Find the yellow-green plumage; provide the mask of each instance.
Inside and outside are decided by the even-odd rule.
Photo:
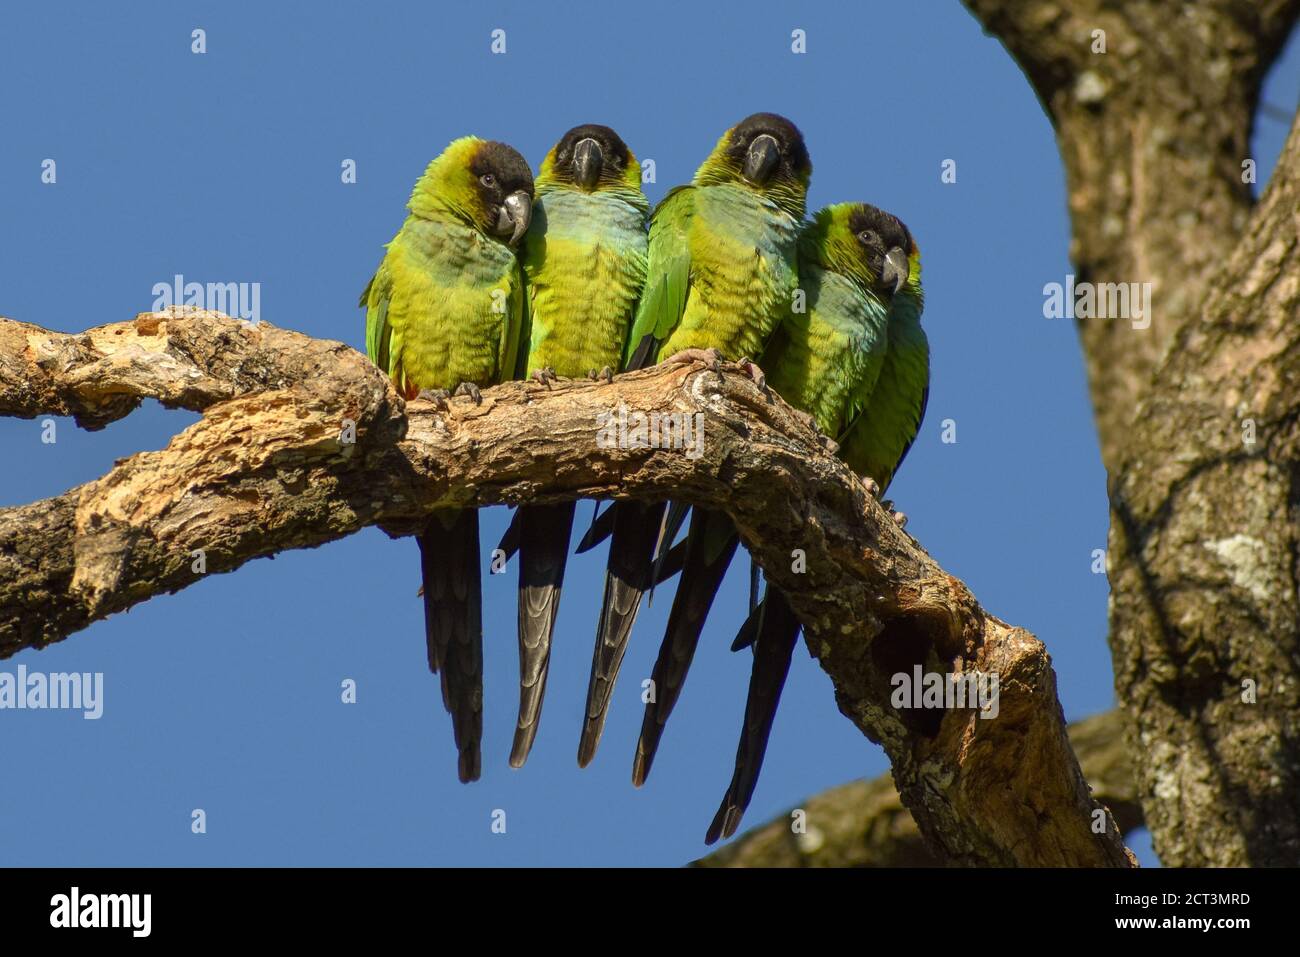
[[[360,298],[366,309],[366,354],[390,376],[399,392],[411,400],[423,390],[448,390],[462,386],[489,386],[514,376],[525,312],[523,276],[513,247],[529,226],[533,194],[532,172],[516,151],[504,144],[468,137],[453,141],[427,168],[410,195],[407,218]],[[482,728],[482,620],[477,511],[448,509],[437,512],[419,538],[428,665],[440,675],[443,702],[452,716],[460,779],[466,782],[479,778]]]
[[[645,283],[647,255],[646,225],[649,208],[640,185],[640,167],[630,149],[615,164],[613,155],[608,160],[610,167],[591,190],[576,184],[556,162],[563,142],[550,150],[537,176],[533,221],[523,243],[522,259],[527,281],[529,309],[526,373],[548,368],[562,376],[575,377],[607,367],[618,370],[634,311]]]
[[[715,350],[728,360],[757,359],[790,303],[797,287],[797,244],[812,166],[801,133],[787,118],[762,112],[746,118],[725,133],[696,172],[691,184],[673,189],[658,206],[651,220],[647,284],[627,346],[627,364],[634,368],[660,361],[687,350]],[[616,503],[612,510],[612,536],[580,762],[590,761],[603,726],[605,705],[597,696],[608,699],[641,601],[653,575],[654,553],[664,509],[660,504]],[[726,551],[707,547],[688,552],[694,560],[725,569]],[[632,774],[638,785],[644,776],[639,754]],[[717,540],[726,545],[728,522]]]
[[[821,210],[801,234],[799,266],[802,301],[785,315],[762,360],[768,384],[793,406],[811,415],[824,434],[839,437],[867,403],[875,389],[888,346],[888,302],[881,299],[876,268],[849,223],[859,204],[839,204]]]
[[[629,353],[641,347],[646,336],[654,337],[653,362],[689,348],[718,349],[726,358],[758,357],[791,300],[798,282],[796,250],[811,169],[800,135],[789,121],[767,114],[755,114],[723,135],[690,184],[673,190],[658,206],[651,221],[649,280],[629,344]],[[775,174],[759,184],[745,178],[746,145],[761,135],[778,138],[781,153]]]
[[[648,204],[640,188],[640,166],[621,138],[609,127],[591,124],[571,128],[548,153],[539,170],[532,223],[524,241],[522,255],[529,301],[524,373],[549,373],[570,378],[620,367],[623,348],[646,274]],[[575,503],[521,506],[512,525],[519,542],[519,598],[520,706],[510,761],[517,768],[524,763],[535,739],[547,680],[552,635],[558,610]]]
[[[485,387],[514,377],[525,306],[522,276],[514,249],[483,230],[490,217],[472,174],[474,158],[487,142],[474,137],[465,137],[452,142],[428,167],[413,190],[408,206],[410,213],[361,298],[367,310],[367,355],[388,373],[408,399],[424,389],[451,389],[466,381]]]
[[[924,302],[919,251],[914,243],[908,251],[908,277],[893,298],[888,319],[888,348],[882,364],[876,386],[866,406],[849,425],[840,442],[840,457],[857,473],[875,481],[882,493],[887,489],[916,437],[925,414],[929,389],[929,350],[927,337],[920,323]]]
[[[889,348],[890,302],[912,242],[904,227],[892,216],[866,204],[840,204],[821,210],[800,234],[798,263],[800,296],[794,299],[762,358],[768,385],[796,408],[810,414],[823,432],[837,437],[853,429],[869,432]],[[678,696],[707,615],[739,540],[726,515],[696,511],[685,545],[682,575],[653,677],[658,699],[647,705],[633,773],[641,781],[648,771],[664,726]],[[779,591],[770,588],[760,613],[754,614],[745,629],[757,638],[734,776],[705,838],[708,844],[735,831],[752,795],[799,630],[799,622]]]

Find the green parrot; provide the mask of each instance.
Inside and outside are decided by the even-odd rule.
[[[929,344],[919,322],[923,308],[920,253],[908,229],[895,217],[864,204],[848,207],[848,230],[868,252],[880,300],[889,302],[885,336],[869,333],[850,349],[869,344],[867,357],[857,359],[875,388],[843,388],[842,362],[829,361],[815,342],[823,336],[815,317],[827,313],[809,304],[811,321],[805,323],[793,315],[784,325],[771,360],[773,386],[797,407],[811,413],[821,430],[838,437],[840,457],[864,480],[872,494],[883,494],[916,436],[926,411],[929,377]],[[732,648],[753,644],[754,658],[733,778],[706,835],[706,844],[734,834],[752,796],[801,625],[782,592],[769,587],[761,605],[744,625]],[[839,406],[819,401],[829,390],[837,390],[844,400]],[[823,242],[823,248],[848,248],[841,235],[839,243]],[[832,207],[832,223],[844,207]],[[801,350],[809,357],[802,362],[797,357]],[[778,353],[784,350],[794,366]],[[905,517],[893,513],[901,525]]]
[[[525,373],[546,384],[557,376],[606,375],[621,366],[623,350],[646,276],[648,203],[642,192],[640,164],[616,132],[606,126],[588,124],[570,129],[546,155],[537,177],[532,224],[522,242],[522,259],[529,299]],[[519,548],[519,593],[520,707],[510,762],[515,768],[523,765],[535,738],[546,684],[551,646],[576,502],[526,506],[517,510],[510,534]]]
[[[843,436],[872,398],[887,355],[889,311],[893,291],[905,280],[910,239],[901,224],[888,214],[865,204],[840,204],[822,209],[802,231],[799,246],[799,272],[804,301],[793,303],[762,358],[770,386],[828,435]],[[646,779],[666,722],[678,698],[711,605],[739,542],[733,526],[723,513],[696,509],[685,544],[683,570],[653,675],[656,698],[647,705],[634,763],[633,782],[639,786]],[[745,800],[725,802],[724,807],[739,805],[730,823],[722,811],[708,835],[711,844],[723,826],[735,827],[752,790],[799,627],[784,600],[769,596],[749,627],[762,620],[767,630],[755,660],[740,752],[745,761],[732,788]]]
[[[625,368],[641,368],[667,358],[748,360],[760,354],[790,303],[797,287],[797,245],[812,167],[801,132],[788,119],[771,113],[757,113],[726,131],[687,185],[674,188],[655,209],[650,226],[648,277],[626,349]],[[603,528],[610,528],[611,543],[578,760],[583,767],[593,759],[605,721],[610,697],[642,596],[654,572],[654,555],[665,511],[664,504],[617,502],[607,512]],[[589,532],[580,551],[598,541]]]
[[[428,166],[411,193],[408,216],[360,298],[366,310],[367,356],[389,375],[399,392],[408,400],[423,395],[445,403],[449,389],[480,402],[479,387],[515,378],[521,331],[525,322],[524,282],[515,249],[532,219],[533,180],[529,167],[517,151],[504,144],[467,136],[453,141]],[[479,778],[482,728],[482,622],[477,511],[448,509],[436,513],[418,539],[421,556],[427,653],[430,670],[440,675],[444,704],[452,716],[461,782]]]

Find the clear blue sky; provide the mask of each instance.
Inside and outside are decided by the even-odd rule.
[[[164,3],[7,6],[0,24],[0,92],[5,120],[0,156],[0,314],[71,332],[150,309],[153,285],[180,273],[192,280],[259,282],[264,320],[362,347],[358,295],[400,222],[413,180],[450,139],[470,132],[511,142],[535,164],[558,136],[577,122],[608,123],[658,168],[651,201],[687,178],[725,127],[755,110],[784,112],[804,129],[815,166],[809,205],[865,199],[898,213],[920,240],[934,368],[928,419],[893,491],[916,537],[992,611],[1042,637],[1053,654],[1067,718],[1085,717],[1112,705],[1104,576],[1090,574],[1091,551],[1106,544],[1105,489],[1073,326],[1042,318],[1042,286],[1069,273],[1063,176],[1050,125],[1015,64],[954,0],[804,6],[768,2],[651,7],[570,2],[555,11],[517,2],[373,5]],[[703,853],[702,836],[731,774],[749,661],[727,651],[743,601],[745,561],[733,568],[647,787],[633,790],[629,767],[640,718],[639,681],[649,674],[670,601],[665,591],[638,623],[597,762],[582,772],[574,762],[599,597],[603,550],[573,560],[565,591],[540,737],[525,770],[506,765],[516,705],[515,573],[486,578],[486,726],[483,780],[458,784],[450,728],[424,657],[416,546],[371,530],[320,549],[287,553],[149,602],[49,648],[0,663],[0,670],[104,672],[104,717],[92,722],[68,712],[0,712],[5,787],[0,790],[0,864],[235,864],[678,865]],[[828,677],[799,649],[747,824],[756,824],[816,791],[888,769],[884,755],[836,711]],[[41,444],[39,422],[0,419],[0,506],[27,502],[99,476],[119,457],[162,446],[195,416],[150,406],[97,434],[60,419],[57,444]],[[1265,97],[1290,114],[1300,85],[1300,56],[1293,42]],[[1287,124],[1263,118],[1254,144],[1263,178],[1271,168]],[[509,513],[485,513],[484,547],[494,543]],[[339,703],[342,679],[358,681],[358,704]],[[507,54],[489,53],[490,30],[507,30]],[[191,809],[206,810],[208,833],[190,834]],[[207,54],[190,53],[192,29],[207,30]],[[807,30],[807,54],[790,53],[792,29]],[[343,159],[357,160],[358,183],[339,182]],[[940,163],[957,160],[958,183],[941,184]],[[57,160],[57,184],[40,183],[43,159]],[[940,423],[956,420],[958,443],[940,443]],[[507,834],[490,833],[490,814],[505,809]]]

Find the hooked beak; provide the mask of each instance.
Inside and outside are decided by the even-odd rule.
[[[909,264],[907,256],[901,247],[893,247],[885,256],[881,277],[882,283],[890,292],[891,296],[896,293],[907,280],[909,273]]]
[[[585,138],[574,145],[573,172],[575,182],[583,188],[589,190],[595,187],[603,167],[604,156],[600,145],[595,139]]]
[[[779,161],[780,153],[776,140],[768,134],[761,134],[753,140],[748,150],[743,171],[744,178],[756,185],[764,185]]]
[[[496,232],[503,237],[508,235],[508,245],[516,246],[527,230],[531,221],[532,201],[526,190],[518,190],[505,198],[499,210],[496,228]]]

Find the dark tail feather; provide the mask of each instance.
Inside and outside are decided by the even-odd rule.
[[[686,549],[686,542],[681,542],[674,546],[666,555],[662,556],[655,577],[655,584],[661,584],[679,573],[683,568]]]
[[[614,513],[604,595],[599,622],[587,697],[585,717],[578,753],[579,767],[585,767],[593,758],[602,733],[612,692],[643,593],[650,583],[655,548],[665,505],[661,503],[648,504],[621,500],[609,509]]]
[[[662,566],[690,509],[689,505],[671,501],[663,519],[657,544],[647,603],[652,603],[656,585],[666,579],[662,572]]]
[[[799,635],[800,624],[781,592],[769,587],[764,602],[766,606],[760,633],[756,642],[744,720],[732,781],[705,838],[706,844],[713,844],[720,836],[729,838],[735,833],[752,796],[761,768],[774,717],[791,662],[792,653]]]
[[[612,532],[616,509],[612,506],[603,512],[599,512],[599,502],[596,502],[591,525],[578,544],[575,553],[580,554],[589,550],[597,544],[610,536]]]
[[[428,660],[431,671],[440,674],[443,702],[453,720],[454,737],[459,754],[458,771],[462,783],[479,779],[481,768],[480,745],[482,734],[482,619],[478,511],[472,510],[446,511],[436,514],[418,539],[421,555]]]
[[[520,707],[510,760],[511,767],[519,768],[524,764],[535,738],[546,686],[553,629],[557,615],[576,503],[569,502],[555,505],[528,506],[518,509],[520,559],[519,563],[518,632],[520,659]]]
[[[751,554],[750,559],[749,604],[748,609],[750,615],[757,609],[760,599],[759,593],[760,589],[761,568]]]
[[[761,629],[764,615],[767,606],[765,597],[750,614],[742,624],[729,649],[734,652],[739,651],[754,644]]]
[[[665,725],[679,696],[709,611],[738,545],[738,539],[726,515],[697,508],[693,514],[687,539],[682,574],[671,609],[665,634],[652,675],[654,700],[647,703],[635,756],[632,777],[634,786],[640,787],[648,776]],[[728,536],[721,550],[715,552],[710,539],[717,535]]]
[[[503,561],[508,562],[518,553],[520,546],[521,525],[522,517],[522,509],[515,509],[509,526],[498,543],[497,550],[503,553]]]
[[[626,364],[624,369],[631,370],[639,369],[652,364],[654,355],[660,343],[650,334],[646,334],[642,339]]]

